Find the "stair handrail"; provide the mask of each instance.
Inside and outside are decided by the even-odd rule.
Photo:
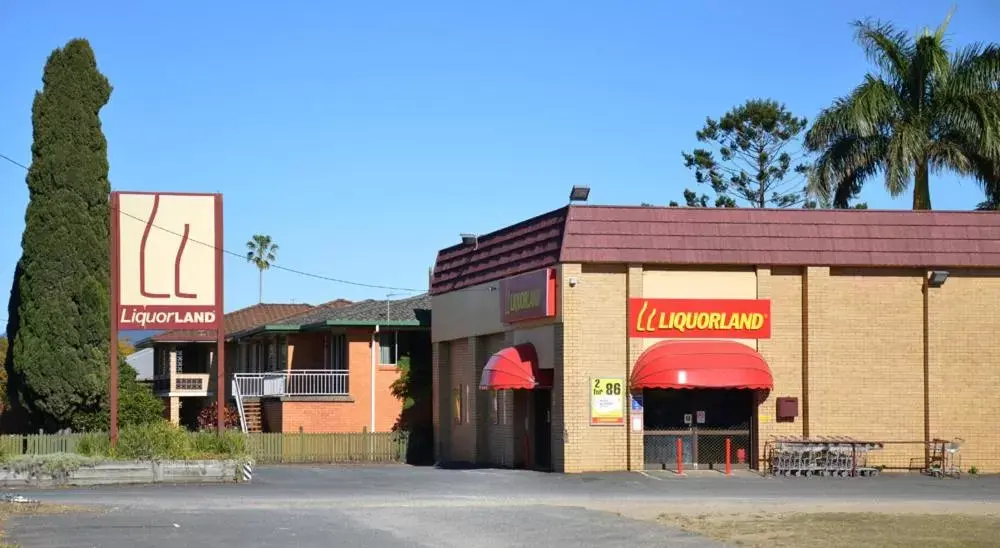
[[[236,401],[237,408],[240,421],[241,432],[245,435],[249,434],[245,411],[242,399],[242,395],[239,388],[239,383],[235,377],[232,382],[233,388],[233,395]]]

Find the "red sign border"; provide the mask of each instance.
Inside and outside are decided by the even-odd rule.
[[[635,338],[690,339],[770,339],[772,327],[771,316],[771,299],[691,299],[634,297],[628,299],[627,307],[628,327],[628,337]],[[672,311],[695,312],[753,312],[765,314],[765,324],[757,331],[738,330],[689,330],[684,332],[668,331],[636,331],[636,322],[640,307],[643,302],[664,304]],[[751,307],[754,310],[744,310]]]
[[[512,324],[536,320],[552,318],[557,315],[557,272],[553,266],[501,279],[499,283],[499,301],[501,321],[506,324]],[[522,283],[527,280],[532,280],[533,287],[541,286],[545,293],[542,305],[536,308],[508,315],[506,311],[507,295],[510,289],[510,284]],[[533,281],[534,276],[539,278]]]

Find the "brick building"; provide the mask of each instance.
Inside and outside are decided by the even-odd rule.
[[[759,467],[765,442],[777,436],[847,436],[861,440],[911,443],[886,444],[882,459],[901,468],[925,466],[928,440],[962,438],[962,467],[1000,473],[1000,361],[992,354],[1000,324],[1000,215],[982,212],[711,209],[570,205],[485,235],[463,237],[463,243],[439,251],[432,278],[435,451],[439,460],[573,472],[661,467],[676,459],[676,440],[681,439],[684,460],[701,465],[718,465],[723,437],[731,440],[737,465]]]
[[[316,433],[335,432],[390,431],[401,417],[402,402],[392,394],[391,386],[406,363],[425,368],[430,360],[430,296],[424,295],[394,300],[366,300],[348,304],[320,305],[300,313],[233,333],[235,362],[233,367],[234,387],[245,408],[251,430]]]
[[[152,385],[155,394],[163,399],[165,416],[172,422],[191,428],[196,427],[198,414],[215,400],[214,396],[217,380],[215,355],[217,346],[215,332],[206,330],[168,330],[137,342],[135,347],[141,351],[148,349],[153,353]],[[225,348],[227,378],[231,378],[231,373],[238,366],[237,353],[238,347],[232,335],[312,309],[309,304],[261,303],[227,313],[224,317],[226,336]]]

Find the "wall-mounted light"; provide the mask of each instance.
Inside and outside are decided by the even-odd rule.
[[[937,288],[942,286],[949,277],[949,272],[942,270],[934,270],[929,273],[927,281],[929,287]]]
[[[572,202],[584,202],[588,200],[590,191],[590,188],[586,186],[578,186],[576,185],[572,187],[569,199]]]

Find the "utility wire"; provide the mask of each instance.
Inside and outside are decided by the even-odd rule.
[[[303,276],[335,283],[359,287],[397,291],[403,291],[411,293],[422,293],[428,291],[424,289],[417,289],[364,283],[332,277],[277,265],[271,265],[270,268],[276,269]],[[235,257],[245,260],[247,255],[216,247],[210,243],[201,241],[188,237],[188,241],[196,243]],[[147,220],[131,214],[118,208],[114,208],[109,205],[112,210],[116,210],[121,214],[147,224]],[[27,166],[10,158],[0,152],[0,158],[14,165],[27,170]],[[155,228],[182,238],[183,234],[155,224],[150,224]]]

